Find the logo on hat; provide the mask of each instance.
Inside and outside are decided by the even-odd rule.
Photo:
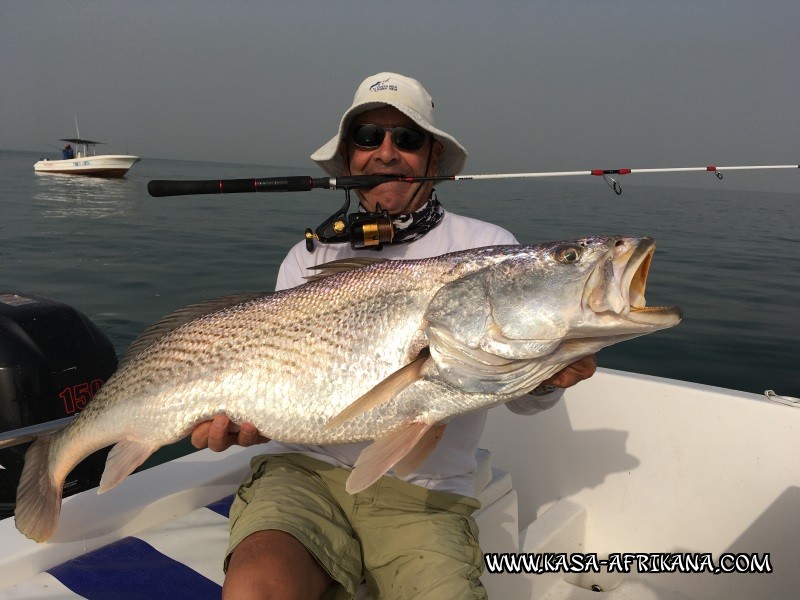
[[[391,91],[397,91],[398,89],[396,85],[386,83],[392,78],[389,78],[385,80],[380,80],[370,86],[369,89],[372,92],[376,92],[388,90]]]

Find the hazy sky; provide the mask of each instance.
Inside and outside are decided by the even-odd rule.
[[[309,167],[309,175],[321,175],[307,156],[332,136],[360,80],[381,70],[394,70],[420,79],[435,99],[438,125],[456,136],[471,152],[465,173],[722,164],[783,164],[800,162],[800,0],[632,1],[612,0],[510,1],[398,0],[394,2],[313,0],[72,1],[1,0],[0,13],[0,148],[55,153],[59,138],[73,135],[76,115],[82,136],[110,141],[109,150],[150,157]]]

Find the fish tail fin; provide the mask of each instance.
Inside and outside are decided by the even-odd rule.
[[[52,479],[49,454],[55,438],[51,435],[39,437],[26,452],[24,465],[18,487],[15,511],[15,524],[19,531],[29,538],[37,542],[43,542],[50,538],[58,525],[61,507],[63,480],[57,482]]]
[[[377,439],[361,452],[346,482],[346,491],[351,494],[364,490],[396,465],[400,465],[401,475],[409,473],[430,454],[437,444],[443,433],[445,426],[432,426],[422,422],[414,422],[400,429]]]
[[[159,446],[150,445],[131,440],[123,440],[114,445],[109,453],[99,486],[98,493],[101,494],[115,487],[120,483],[148,458]]]

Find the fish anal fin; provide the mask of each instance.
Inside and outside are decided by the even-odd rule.
[[[432,426],[422,437],[406,456],[401,459],[394,467],[395,472],[399,477],[404,477],[412,473],[431,453],[436,447],[444,434],[447,424]]]
[[[333,417],[325,424],[325,429],[331,429],[390,400],[399,392],[422,378],[421,372],[430,355],[427,347],[422,350],[417,358],[392,374]]]
[[[415,422],[384,436],[375,439],[373,443],[364,449],[359,456],[350,475],[347,480],[345,488],[348,493],[354,494],[367,488],[381,477],[405,457],[417,444],[430,429],[431,425],[421,422]]]
[[[108,455],[106,463],[100,482],[98,493],[101,494],[115,487],[120,483],[148,458],[159,447],[132,440],[123,440],[114,445]]]

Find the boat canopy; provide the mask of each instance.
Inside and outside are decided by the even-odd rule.
[[[103,142],[98,142],[85,139],[77,138],[60,138],[60,141],[64,141],[70,143],[87,145],[104,144]]]

